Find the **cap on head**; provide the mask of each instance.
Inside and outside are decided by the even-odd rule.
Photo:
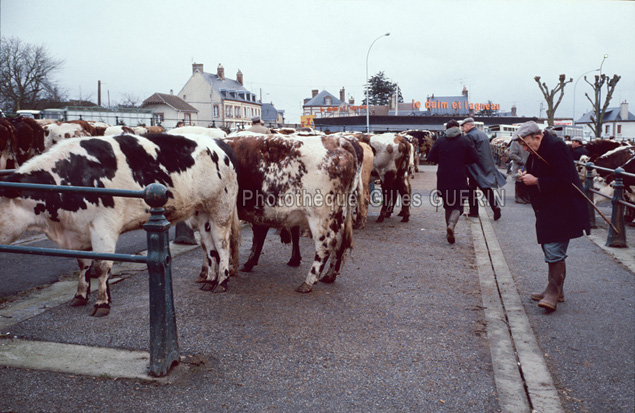
[[[457,127],[459,126],[459,122],[453,119],[453,120],[448,121],[446,125],[446,130],[449,129],[453,127]]]
[[[583,143],[583,139],[580,137],[575,137],[571,138],[571,141],[577,141],[575,142]]]
[[[251,118],[252,123],[260,123],[260,117],[256,116]]]
[[[519,129],[516,131],[516,135],[514,136],[513,140],[518,140],[519,136],[523,138],[530,135],[537,134],[542,132],[538,125],[537,125],[535,121],[529,121],[520,125]]]
[[[469,118],[465,118],[462,122],[461,125],[467,124],[470,123],[474,123],[474,119],[471,117],[467,117]]]

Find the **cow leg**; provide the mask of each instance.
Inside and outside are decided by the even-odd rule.
[[[291,228],[292,250],[292,255],[287,265],[289,266],[296,267],[300,266],[301,262],[301,256],[299,247],[300,227],[296,226]]]
[[[196,282],[202,283],[201,290],[208,291],[212,291],[216,288],[218,283],[217,274],[217,267],[219,260],[219,256],[213,236],[214,225],[210,217],[206,214],[198,212],[195,219],[191,219],[190,221],[199,233],[200,237],[200,242],[204,257],[202,269]]]
[[[402,216],[402,222],[409,222],[411,198],[411,192],[412,192],[410,183],[408,177],[404,177],[404,179],[401,183],[399,188],[399,192],[402,200],[402,208],[398,216]]]
[[[95,270],[98,276],[98,290],[97,299],[91,316],[100,317],[107,316],[110,311],[110,304],[112,300],[111,294],[109,288],[108,280],[110,275],[112,265],[112,261],[104,261],[98,260],[94,262]]]
[[[316,252],[312,266],[305,280],[296,290],[297,292],[306,293],[311,292],[314,284],[318,281],[325,265],[329,258],[330,254],[330,246],[336,236],[336,233],[328,228],[328,225],[321,223],[316,223],[312,220],[309,220],[309,224],[315,245]]]
[[[210,220],[211,228],[211,234],[212,241],[216,248],[214,259],[218,261],[218,270],[217,274],[208,274],[208,278],[202,289],[205,290],[220,292],[224,292],[227,290],[227,286],[230,273],[230,266],[229,264],[231,252],[231,242],[230,240],[232,233],[231,225],[222,226],[216,224],[216,220]],[[208,286],[210,288],[204,288]]]
[[[89,270],[91,267],[92,260],[86,259],[77,259],[78,263],[80,269],[79,274],[78,286],[76,294],[72,300],[69,305],[74,307],[75,306],[83,306],[87,304],[90,293],[90,281]]]
[[[251,251],[250,255],[247,261],[243,266],[242,271],[246,272],[250,272],[254,266],[258,264],[259,257],[261,253],[264,243],[269,227],[265,226],[257,225],[253,224],[252,227],[253,235]]]

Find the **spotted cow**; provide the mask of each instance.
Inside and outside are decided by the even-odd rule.
[[[334,282],[341,269],[345,252],[352,247],[352,221],[355,204],[353,197],[359,175],[356,151],[348,141],[324,136],[312,136],[243,134],[239,137],[228,137],[226,141],[236,154],[238,165],[239,186],[238,211],[241,219],[251,223],[254,233],[251,255],[242,270],[250,271],[257,262],[269,227],[308,229],[313,239],[316,252],[312,266],[305,280],[295,291],[309,293],[318,280],[328,283]],[[326,274],[319,278],[329,258],[330,266]]]
[[[385,218],[390,217],[399,196],[401,196],[402,208],[399,214],[402,218],[402,222],[408,222],[410,214],[411,188],[409,173],[411,147],[407,140],[403,137],[392,133],[386,133],[378,135],[370,135],[369,142],[375,153],[373,165],[373,175],[378,177],[381,182],[383,201],[379,217],[376,222],[383,222]]]
[[[218,273],[209,272],[206,277],[209,284],[225,284],[228,277],[230,256],[236,258],[239,227],[236,203],[238,191],[235,155],[223,141],[193,135],[183,136],[157,134],[144,137],[127,135],[93,138],[73,138],[64,140],[44,154],[32,159],[4,180],[14,182],[141,190],[151,183],[159,183],[168,187],[168,201],[164,208],[167,220],[174,222],[189,218],[200,234],[207,262],[218,261]],[[120,233],[141,228],[149,216],[149,210],[143,199],[114,197],[103,195],[87,195],[8,189],[1,189],[0,197],[0,244],[10,244],[27,230],[41,230],[62,248],[113,253]],[[103,316],[109,314],[111,297],[107,282],[113,262],[96,260],[94,266],[98,279],[98,295],[92,315]],[[78,259],[80,270],[77,292],[70,306],[86,306],[90,290],[88,271],[91,260]]]
[[[228,135],[221,129],[217,128],[209,128],[198,126],[185,126],[181,127],[175,128],[166,133],[173,134],[191,134],[202,135],[214,138],[224,138]]]
[[[84,129],[83,124],[66,122],[57,122],[49,124],[43,126],[44,132],[44,150],[47,150],[60,141],[71,138],[91,136],[88,131]]]

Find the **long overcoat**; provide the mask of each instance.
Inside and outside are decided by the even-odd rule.
[[[532,153],[528,156],[527,165],[527,172],[538,178],[538,185],[528,186],[532,206],[536,216],[536,228],[537,240],[539,244],[565,241],[582,236],[584,230],[588,233],[590,229],[588,209],[585,199],[573,188],[572,183],[582,190],[582,186],[578,174],[575,168],[570,150],[562,139],[545,131],[543,138],[537,152],[545,161],[540,159]]]
[[[475,127],[473,127],[466,135],[473,143],[478,154],[478,162],[468,165],[468,173],[477,184],[479,188],[498,188],[504,186],[506,182],[506,177],[497,169],[488,138],[486,134]]]
[[[463,136],[458,127],[454,127],[447,130],[445,136],[439,137],[435,142],[427,157],[428,161],[438,164],[437,175],[437,187],[444,202],[444,208],[449,209],[457,209],[461,207],[468,194],[467,173],[467,165],[478,161],[478,155],[474,147],[464,134]]]

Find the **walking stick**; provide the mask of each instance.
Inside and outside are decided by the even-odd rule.
[[[586,201],[593,207],[595,211],[599,213],[600,215],[606,222],[614,230],[616,234],[620,233],[614,225],[599,209],[586,195],[575,183],[571,182],[571,184]],[[548,166],[550,166],[548,162],[532,148],[528,145],[524,138],[517,134],[518,137],[523,143],[531,152],[534,155]]]

